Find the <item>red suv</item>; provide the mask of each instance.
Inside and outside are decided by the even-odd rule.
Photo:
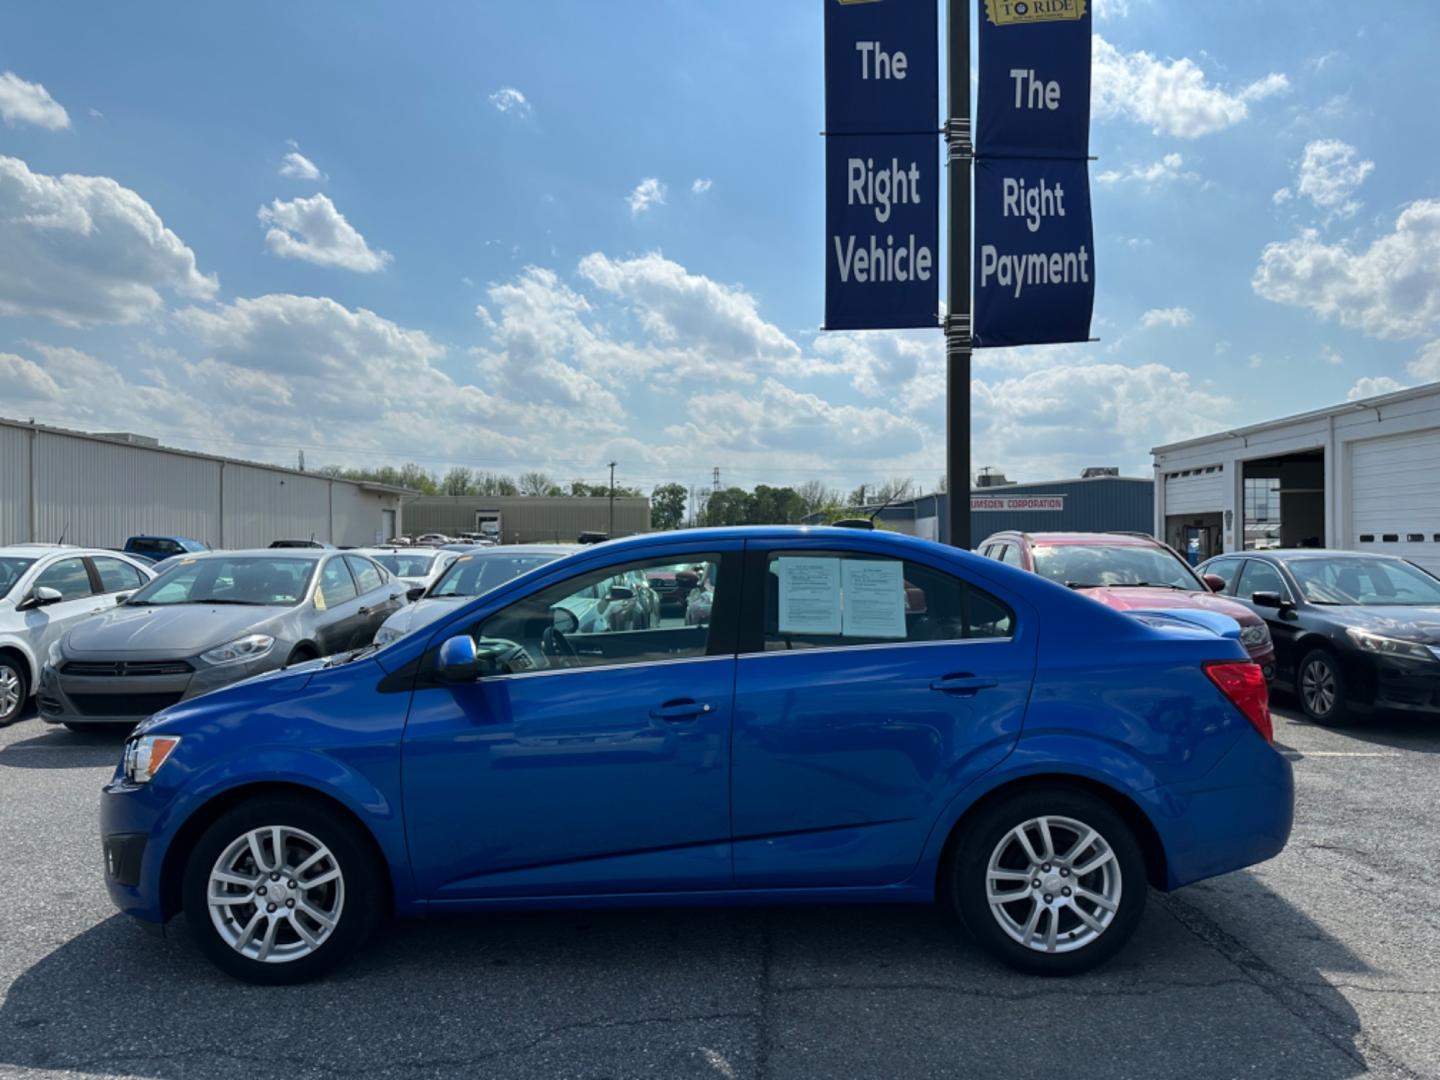
[[[1015,565],[1083,593],[1116,610],[1200,608],[1231,616],[1241,625],[1241,640],[1253,660],[1262,667],[1268,681],[1275,672],[1275,648],[1265,621],[1242,605],[1219,596],[1172,548],[1140,534],[1002,532],[985,539],[977,549],[984,556]]]

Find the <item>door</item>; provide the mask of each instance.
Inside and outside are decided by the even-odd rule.
[[[37,608],[31,608],[24,613],[25,634],[38,666],[46,662],[50,645],[57,640],[76,622],[100,609],[101,600],[95,596],[88,570],[82,556],[61,558],[49,564],[37,573],[28,588],[27,593],[42,588],[54,589],[61,594],[62,600]]]
[[[427,679],[443,630],[422,667],[406,728],[403,761],[406,824],[412,864],[420,894],[438,902],[489,897],[713,889],[731,885],[729,747],[734,677],[733,606],[737,601],[739,544],[683,548],[646,562],[612,565],[562,577],[455,631],[511,650],[502,669],[460,686]],[[599,618],[584,631],[575,627],[574,608],[592,606],[596,586],[637,570],[673,564],[681,558],[719,566],[714,619],[645,629],[620,629]]]
[[[403,605],[404,593],[400,583],[386,580],[386,576],[372,560],[348,554],[345,559],[358,588],[361,602],[357,610],[356,632],[350,643],[350,648],[359,648],[369,644],[382,623]]]
[[[754,541],[746,562],[747,606],[762,617],[743,624],[736,680],[732,781],[735,875],[738,886],[880,885],[902,881],[913,871],[934,822],[955,792],[1005,758],[1019,734],[1034,671],[1036,629],[1022,602],[935,565],[854,550],[840,551],[796,543],[757,552]]]
[[[1440,574],[1440,487],[1436,483],[1435,466],[1440,457],[1440,430],[1431,430],[1358,442],[1350,448],[1350,479],[1345,489],[1353,494],[1349,546],[1357,551],[1402,556],[1436,574]]]
[[[1280,609],[1261,607],[1252,603],[1253,594],[1264,592],[1277,593],[1287,605],[1294,605],[1296,599],[1276,565],[1257,559],[1246,559],[1235,587],[1235,597],[1267,622],[1275,646],[1277,677],[1291,681],[1298,659],[1296,642],[1301,631],[1293,606]]]
[[[133,594],[147,583],[148,578],[135,567],[122,559],[110,556],[94,556],[89,560],[95,572],[91,583],[98,595],[115,602],[122,596]]]
[[[319,614],[316,625],[316,643],[323,657],[346,651],[361,632],[365,619],[360,613],[363,603],[359,597],[359,591],[343,556],[336,555],[327,559],[322,567],[316,591],[316,604]]]

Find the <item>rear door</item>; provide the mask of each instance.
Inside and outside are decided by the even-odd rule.
[[[746,567],[748,619],[743,625],[736,681],[732,784],[736,884],[742,887],[880,885],[902,881],[913,871],[932,826],[955,792],[1005,758],[1019,735],[1033,676],[1037,634],[1034,619],[1021,599],[964,577],[942,563],[856,549],[836,549],[821,540],[770,545],[751,541]]]
[[[356,632],[349,647],[358,648],[370,643],[380,625],[404,603],[404,591],[399,583],[388,580],[388,575],[369,559],[354,555],[345,555],[345,559],[359,590],[361,602],[357,610]]]
[[[366,618],[359,613],[363,603],[359,596],[359,590],[343,556],[337,555],[326,559],[321,569],[316,594],[318,616],[315,637],[322,656],[332,655],[349,649],[360,633]]]

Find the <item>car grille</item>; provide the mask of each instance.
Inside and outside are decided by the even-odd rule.
[[[121,716],[142,718],[150,716],[178,703],[184,697],[181,692],[141,694],[95,694],[71,693],[69,699],[79,713],[88,716]]]
[[[191,664],[183,660],[153,661],[89,662],[72,661],[65,664],[62,669],[63,674],[92,677],[128,677],[165,676],[189,674],[194,670]]]

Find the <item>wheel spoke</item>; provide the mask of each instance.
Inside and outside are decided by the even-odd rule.
[[[1114,913],[1118,908],[1117,904],[1104,896],[1087,889],[1077,887],[1075,891],[1076,900],[1083,899],[1108,912]]]
[[[327,883],[340,877],[340,872],[338,868],[333,868],[328,871],[312,879],[299,881],[299,884],[302,889],[307,891]]]
[[[234,946],[237,951],[243,953],[249,945],[257,929],[264,918],[262,913],[258,908],[244,928]]]
[[[1051,906],[1045,909],[1050,913],[1045,938],[1045,952],[1055,952],[1058,929],[1059,915],[1057,907]]]
[[[1052,859],[1056,856],[1056,852],[1047,817],[1040,817],[1038,821],[1038,830],[1042,839],[1044,847],[1043,855],[1045,859]]]
[[[283,832],[281,826],[273,826],[271,830],[271,841],[275,860],[272,869],[278,871],[283,869],[285,865]]]
[[[1046,909],[1036,900],[1030,914],[1021,931],[1021,940],[1022,944],[1029,946],[1042,913]]]
[[[1109,862],[1114,858],[1113,852],[1107,849],[1096,854],[1089,862],[1073,868],[1074,874],[1078,877],[1083,877]]]
[[[260,946],[257,958],[262,962],[267,960],[274,946],[280,923],[280,919],[270,919]]]
[[[227,907],[255,903],[257,898],[251,893],[240,895],[221,895],[211,894],[208,898],[209,904],[214,907]]]
[[[1032,864],[1038,864],[1044,861],[1033,845],[1027,831],[1027,826],[1022,826],[1015,831],[1014,835],[1024,850],[1026,856]]]
[[[295,910],[303,913],[328,930],[332,930],[335,925],[334,920],[328,915],[318,910],[302,899]]]
[[[320,848],[302,862],[293,872],[294,876],[297,880],[301,879],[305,872],[313,866],[327,857],[328,853],[326,849]]]
[[[1071,906],[1071,909],[1080,920],[1091,930],[1098,934],[1104,931],[1105,925],[1099,920],[1084,910],[1077,904]]]
[[[302,920],[296,918],[294,912],[287,912],[287,917],[293,929],[312,950],[320,945],[320,938],[307,928]]]
[[[251,831],[246,837],[252,857],[258,870],[264,872],[270,869],[268,861],[265,857],[259,834]]]
[[[1064,857],[1064,861],[1072,863],[1087,850],[1098,836],[1094,829],[1087,828],[1085,832],[1067,852]]]
[[[259,876],[248,877],[222,870],[216,870],[211,875],[211,881],[253,890],[254,886],[261,880]]]

